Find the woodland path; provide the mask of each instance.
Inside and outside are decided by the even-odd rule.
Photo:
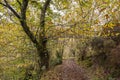
[[[84,70],[76,63],[74,59],[66,59],[68,60],[63,60],[63,63],[62,64],[55,67],[54,70],[55,71],[49,71],[48,74],[43,76],[46,77],[47,76],[47,79],[45,77],[43,80],[45,79],[46,80],[89,80],[86,76],[85,74],[85,70]],[[48,77],[47,75],[48,75],[50,76]]]

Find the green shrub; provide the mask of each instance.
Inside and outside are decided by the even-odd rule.
[[[51,66],[55,66],[61,64],[62,62],[63,52],[57,51],[56,52],[56,58],[51,59],[50,64],[51,62]]]

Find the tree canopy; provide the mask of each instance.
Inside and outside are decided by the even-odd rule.
[[[120,28],[120,0],[0,0],[0,56],[2,56],[0,63],[3,66],[0,66],[0,70],[3,71],[2,73],[0,75],[0,79],[10,80],[8,79],[10,79],[8,75],[7,74],[9,74],[13,71],[11,76],[15,74],[15,72],[17,72],[15,76],[11,78],[16,80],[19,75],[20,70],[21,70],[21,75],[22,75],[21,79],[23,79],[27,80],[28,76],[29,76],[29,71],[33,71],[30,74],[34,75],[38,80],[46,69],[47,71],[50,67],[51,69],[51,64],[58,64],[62,58],[62,55],[64,58],[64,53],[77,53],[77,56],[81,56],[79,54],[85,53],[85,50],[88,49],[88,51],[92,49],[97,51],[99,46],[98,45],[95,49],[93,44],[91,48],[87,48],[86,44],[90,46],[91,43],[98,40],[96,43],[96,46],[100,39],[103,43],[101,46],[104,44],[106,48],[105,43],[107,44],[108,43],[101,40],[111,39],[114,40],[116,44],[119,44]],[[32,70],[28,70],[28,65],[30,69],[31,64],[33,66],[34,64],[34,69]],[[52,62],[54,56],[58,56],[55,59],[57,63]],[[9,65],[14,66],[15,70],[10,67],[10,70],[7,68],[9,68]],[[10,72],[7,72],[2,70],[8,70]],[[1,79],[1,76],[5,74],[6,74],[5,76],[4,75]],[[86,56],[87,55],[82,55],[82,57]],[[18,72],[16,69],[20,69]],[[7,67],[2,67],[5,65]],[[95,51],[93,51],[94,55]],[[91,58],[91,54],[87,54],[90,55]],[[98,39],[95,38],[98,37]],[[73,48],[75,49],[70,49]],[[69,50],[68,52],[66,51]],[[105,51],[107,50],[102,50]]]

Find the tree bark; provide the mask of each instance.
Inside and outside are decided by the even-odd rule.
[[[44,68],[43,67],[46,69],[50,68],[49,67],[49,54],[47,48],[47,38],[46,40],[42,39],[41,40],[41,45],[37,47],[38,55],[40,59],[39,66],[40,64],[40,68]]]

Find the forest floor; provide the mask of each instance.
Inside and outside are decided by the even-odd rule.
[[[62,64],[57,66],[52,70],[48,71],[47,74],[45,73],[42,78],[42,80],[89,80],[85,74],[85,70],[78,65],[75,61],[74,59],[66,59],[68,60],[63,60],[63,63]]]

